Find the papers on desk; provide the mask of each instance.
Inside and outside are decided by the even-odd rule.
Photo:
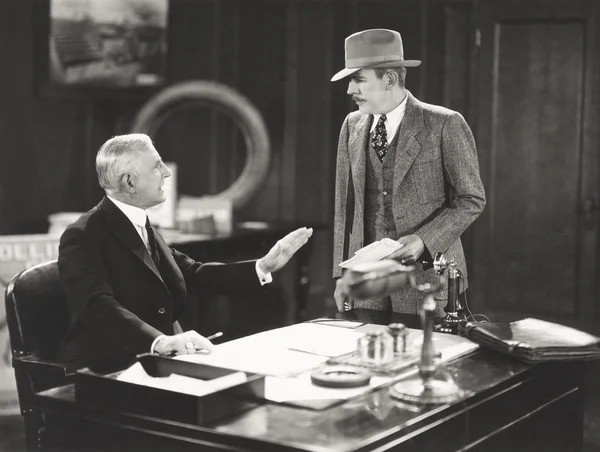
[[[242,383],[247,380],[246,372],[265,375],[265,400],[310,409],[320,410],[356,397],[417,372],[413,357],[419,356],[423,333],[409,328],[408,344],[411,352],[408,357],[411,361],[405,369],[393,375],[373,375],[368,386],[343,389],[321,387],[313,384],[310,378],[310,373],[332,357],[345,355],[356,350],[356,340],[365,332],[386,328],[382,326],[366,324],[355,329],[349,329],[311,323],[303,323],[256,334],[218,345],[213,353],[177,356],[173,359],[182,360],[231,369],[236,372],[221,378],[206,381],[175,374],[165,378],[154,378],[147,375],[141,365],[137,363],[119,375],[118,380],[199,396]],[[434,347],[441,353],[441,361],[446,362],[473,351],[478,345],[463,337],[433,332]]]
[[[174,357],[177,359],[214,366],[227,368],[256,374],[283,376],[294,375],[315,367],[325,362],[328,358],[284,349],[264,349],[260,347],[221,347],[226,344],[221,344],[215,351],[207,355],[185,355]]]
[[[355,329],[364,325],[365,325],[365,322],[361,322],[349,320],[338,318],[330,318],[324,317],[309,321],[308,323],[317,324],[323,326],[330,326],[334,327],[351,329]]]
[[[289,378],[265,377],[265,398],[270,401],[289,405],[318,410],[327,408],[337,403],[353,399],[381,387],[415,374],[418,372],[418,367],[413,364],[403,370],[393,375],[372,375],[369,385],[355,388],[331,388],[323,387],[313,384],[310,377],[310,371]],[[441,353],[441,362],[447,362],[470,353],[478,348],[478,345],[463,337],[440,333],[433,333],[433,340],[436,351]],[[409,349],[413,351],[409,356],[413,358],[420,356],[420,349],[422,345],[423,331],[408,328]],[[373,328],[384,328],[378,326],[368,325]],[[363,331],[367,330],[366,326]]]
[[[308,323],[303,323],[272,330],[217,345],[212,353],[208,354],[184,355],[176,357],[178,359],[258,374],[284,377],[294,375],[313,369],[326,361],[331,357],[345,354],[356,350],[356,340],[363,334],[352,330]]]
[[[355,351],[357,346],[357,340],[365,333],[357,332],[353,330],[332,328],[331,326],[308,323],[303,323],[294,326],[298,327],[290,335],[286,344],[290,350],[295,350],[316,355],[325,356],[329,358],[344,355]]]
[[[386,257],[403,246],[404,245],[396,241],[388,238],[384,238],[360,249],[349,259],[340,263],[339,266],[345,268],[351,268],[358,264],[378,261]]]
[[[182,375],[176,374],[172,374],[167,377],[153,377],[148,375],[140,363],[137,362],[129,368],[120,373],[117,377],[117,380],[130,383],[196,396],[202,396],[234,386],[243,383],[247,381],[247,375],[243,372],[235,372],[221,377],[208,380],[203,380]]]

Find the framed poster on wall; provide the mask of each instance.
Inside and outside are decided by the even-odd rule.
[[[38,73],[38,84],[43,92],[101,94],[118,93],[159,87],[165,85],[166,75],[168,16],[169,0],[38,0],[35,28],[36,32],[36,64],[41,69]]]

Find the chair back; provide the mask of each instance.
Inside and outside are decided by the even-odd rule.
[[[68,330],[68,314],[64,292],[60,284],[57,260],[38,264],[15,275],[7,287],[5,300],[7,320],[13,357],[29,355],[45,360],[56,360],[60,345]]]

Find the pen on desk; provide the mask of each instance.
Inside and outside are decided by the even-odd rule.
[[[223,332],[218,332],[212,335],[207,337],[206,339],[211,340],[213,340],[222,336],[223,336]]]

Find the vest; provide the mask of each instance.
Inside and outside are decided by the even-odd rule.
[[[394,169],[399,132],[397,132],[389,146],[383,164],[379,159],[369,140],[367,151],[365,182],[364,230],[364,241],[365,245],[386,237],[394,240],[398,239],[392,208],[392,198],[394,182]]]
[[[365,181],[364,232],[364,240],[365,246],[386,237],[394,240],[398,240],[398,234],[396,229],[392,207],[392,197],[394,181],[394,167],[400,126],[389,146],[383,162],[380,161],[369,140],[367,151]],[[368,309],[392,311],[392,304],[389,296],[380,299],[368,300]]]

